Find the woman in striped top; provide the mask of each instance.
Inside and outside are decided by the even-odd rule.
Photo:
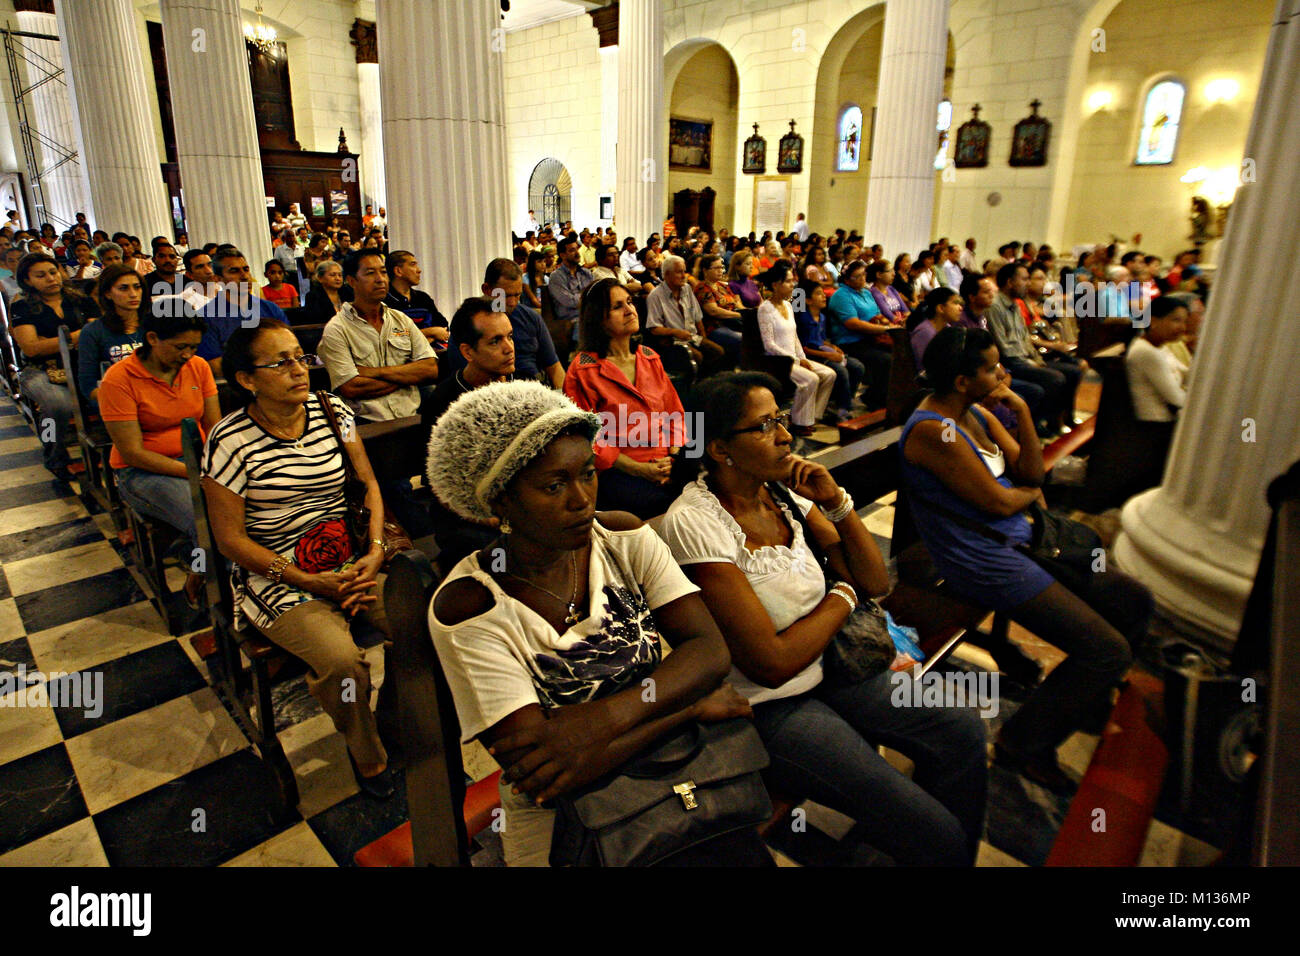
[[[370,706],[369,664],[351,638],[348,619],[360,613],[386,633],[379,574],[382,558],[383,501],[362,444],[355,436],[351,414],[341,399],[328,395],[355,471],[365,483],[371,516],[368,551],[355,555],[346,522],[344,447],[334,433],[319,398],[310,391],[308,369],[320,361],[304,354],[294,334],[282,323],[264,319],[258,327],[236,330],[227,343],[222,363],[229,382],[245,402],[245,408],[223,418],[208,435],[203,471],[203,486],[213,532],[221,553],[231,560],[236,621],[251,623],[273,642],[304,660],[312,670],[307,686],[347,740],[351,763],[363,792],[381,798],[392,794],[385,753]]]

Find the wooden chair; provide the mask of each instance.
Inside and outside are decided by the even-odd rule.
[[[197,422],[186,418],[182,424],[182,445],[194,510],[198,545],[206,557],[205,588],[217,654],[212,660],[213,675],[241,729],[256,746],[259,754],[275,777],[278,789],[277,818],[286,818],[294,812],[299,799],[296,777],[276,733],[269,670],[270,662],[287,660],[292,656],[268,640],[253,627],[235,628],[233,618],[233,594],[226,566],[212,533],[200,480],[203,443]]]
[[[795,387],[789,375],[795,361],[792,357],[767,355],[765,351],[757,319],[757,309],[743,307],[740,311],[742,318],[742,338],[740,362],[741,369],[765,372],[773,377],[781,385],[781,394],[776,396],[778,404],[784,405],[792,401],[795,393]]]
[[[395,681],[402,750],[406,758],[405,780],[410,820],[356,853],[355,862],[361,866],[469,866],[469,840],[492,822],[499,800],[497,785],[499,771],[467,788],[461,754],[459,726],[450,689],[443,674],[428,627],[428,608],[440,578],[429,558],[415,549],[396,554],[387,566],[384,599],[392,643],[385,660],[385,679]]]
[[[127,525],[127,519],[109,460],[112,448],[112,442],[102,421],[97,414],[93,413],[79,390],[76,376],[77,360],[69,344],[66,327],[61,326],[58,331],[60,356],[67,373],[67,385],[71,396],[75,429],[85,470],[79,480],[83,498],[94,500],[112,518],[115,527],[120,533]]]

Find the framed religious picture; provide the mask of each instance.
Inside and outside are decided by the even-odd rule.
[[[972,118],[959,126],[955,144],[954,165],[959,168],[987,167],[991,128],[990,124],[978,118],[982,107],[977,103],[972,108]]]
[[[784,135],[779,142],[778,161],[777,172],[782,173],[801,173],[804,142],[804,138],[795,132],[796,123],[793,119],[789,122],[790,132]]]
[[[349,215],[349,205],[347,193],[343,190],[331,190],[330,193],[331,206],[333,215],[344,216]]]
[[[757,134],[759,127],[756,122],[753,126],[754,134],[744,142],[742,172],[746,174],[763,174],[766,170],[766,140]]]
[[[325,201],[324,197],[316,196],[312,196],[310,202],[312,216],[318,218],[324,217],[326,213]]]
[[[1047,151],[1051,125],[1046,118],[1038,116],[1038,109],[1042,102],[1036,99],[1030,103],[1032,114],[1018,122],[1014,129],[1009,165],[1020,167],[1038,167],[1045,166],[1047,162]]]
[[[712,121],[708,121],[671,117],[669,127],[669,169],[703,172],[711,172]]]

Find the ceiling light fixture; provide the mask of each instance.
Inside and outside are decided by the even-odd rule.
[[[271,56],[276,56],[278,51],[277,44],[278,34],[274,28],[265,25],[262,18],[263,10],[262,4],[259,0],[255,8],[257,15],[257,26],[244,24],[244,33],[246,40],[261,52]]]

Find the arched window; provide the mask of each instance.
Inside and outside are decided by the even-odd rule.
[[[1164,80],[1153,85],[1147,93],[1144,103],[1135,161],[1136,165],[1158,165],[1172,163],[1177,141],[1185,92],[1184,84],[1173,80]]]
[[[837,158],[835,167],[837,171],[855,171],[859,170],[862,141],[862,109],[856,105],[850,104],[841,110],[837,131]]]
[[[952,119],[952,104],[948,99],[940,100],[938,107],[936,129],[938,136],[938,143],[934,166],[935,170],[943,170],[947,164],[947,149]]]

